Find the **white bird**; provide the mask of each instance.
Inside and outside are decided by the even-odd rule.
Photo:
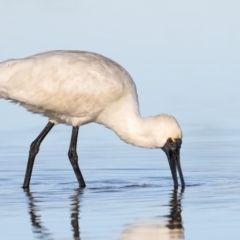
[[[39,150],[40,145],[42,141],[54,125],[62,123],[72,126],[72,136],[68,155],[80,186],[85,188],[85,183],[78,164],[78,158],[76,149],[79,126],[92,122],[101,124],[111,129],[124,141],[133,145],[146,148],[161,148],[167,155],[175,187],[178,187],[176,168],[178,170],[182,186],[185,186],[180,164],[180,149],[182,141],[182,131],[177,121],[174,117],[164,114],[146,118],[142,118],[139,112],[138,98],[135,84],[127,71],[117,63],[105,57],[95,53],[80,51],[51,51],[20,59],[11,59],[0,63],[0,97],[18,103],[29,111],[35,113],[41,114],[49,118],[49,122],[40,134],[31,144],[27,168],[23,185],[23,188],[29,188],[30,180],[35,157]]]

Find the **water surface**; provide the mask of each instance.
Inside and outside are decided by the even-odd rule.
[[[71,131],[69,127],[57,127],[47,138],[43,144],[35,163],[30,190],[26,192],[21,188],[24,176],[30,139],[35,133],[23,131],[11,132],[2,131],[2,138],[0,155],[1,163],[0,185],[1,189],[0,202],[0,222],[1,236],[5,239],[115,239],[123,240],[142,239],[238,239],[239,235],[238,229],[240,221],[240,204],[239,152],[237,140],[239,135],[239,129],[230,131],[206,126],[197,126],[187,127],[185,135],[198,137],[185,137],[181,152],[182,166],[187,188],[174,190],[166,157],[161,150],[150,150],[138,148],[122,143],[106,129],[99,127],[99,133],[84,134],[89,130],[82,128],[80,132],[78,149],[80,166],[87,185],[85,189],[79,189],[74,174],[67,157],[68,143]],[[105,137],[100,141],[102,133],[106,133]],[[18,139],[22,138],[19,144]]]

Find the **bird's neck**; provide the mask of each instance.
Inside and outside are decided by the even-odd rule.
[[[139,147],[150,148],[156,148],[157,144],[156,140],[154,136],[154,131],[156,131],[152,122],[153,117],[146,118],[142,118],[139,113],[140,112],[136,112],[128,111],[128,114],[119,113],[114,116],[110,116],[102,121],[99,122],[112,130],[124,141],[128,143]]]
[[[118,136],[124,141],[131,144],[139,147],[150,148],[155,148],[157,144],[155,138],[153,134],[153,127],[151,124],[151,117],[147,118],[143,118],[139,115],[140,116],[136,116],[130,120],[129,119],[125,121],[123,120],[120,128],[113,129]]]

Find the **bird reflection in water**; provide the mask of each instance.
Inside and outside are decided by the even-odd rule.
[[[171,214],[164,216],[168,218],[168,224],[165,226],[170,229],[169,234],[171,236],[173,237],[169,239],[184,239],[184,231],[181,214],[182,211],[181,206],[181,200],[183,195],[184,189],[182,189],[178,197],[178,193],[176,189],[174,189],[172,194],[172,198],[169,203],[170,209],[170,213]]]
[[[167,218],[167,222],[156,223],[156,222],[152,223],[146,222],[148,223],[137,223],[131,224],[123,231],[122,236],[118,239],[121,240],[166,240],[175,239],[177,240],[184,239],[184,229],[181,214],[182,210],[181,209],[181,200],[183,195],[184,189],[182,189],[179,194],[177,189],[173,189],[169,203],[170,210],[170,214],[162,217]]]
[[[29,211],[30,219],[32,224],[34,236],[35,234],[38,239],[52,239],[51,236],[51,234],[47,228],[43,226],[42,222],[41,221],[41,216],[37,214],[39,211],[37,204],[36,204],[37,202],[30,191],[25,191],[27,196],[29,200]]]
[[[74,194],[70,196],[71,202],[71,223],[73,232],[73,236],[75,240],[80,240],[79,222],[79,211],[80,213],[79,204],[79,197],[82,193],[82,189],[79,188],[74,191],[76,191],[75,194]]]
[[[40,211],[39,207],[37,205],[40,201],[35,199],[33,195],[29,190],[25,190],[27,196],[29,200],[29,210],[30,220],[32,224],[34,236],[38,239],[50,240],[54,239],[53,234],[44,226],[42,220],[41,222],[41,217],[39,213]],[[79,223],[79,197],[82,193],[82,190],[78,188],[74,191],[76,192],[70,196],[71,203],[70,205],[71,213],[70,217],[73,234],[73,239],[76,240],[81,240],[80,236]]]
[[[129,225],[123,232],[119,240],[157,240],[178,239],[176,240],[184,239],[184,231],[181,214],[181,201],[183,194],[184,190],[182,189],[179,193],[177,189],[174,189],[171,195],[169,203],[167,206],[169,206],[169,215],[160,216],[161,219],[165,218],[168,221],[158,223],[154,222],[154,223],[149,222],[145,223],[134,223]],[[38,205],[40,202],[39,198],[33,196],[34,194],[29,191],[26,191],[26,194],[29,200],[29,210],[30,220],[32,224],[34,234],[36,239],[45,239],[47,240],[54,239],[53,234],[46,228],[41,220],[40,210]],[[82,194],[82,189],[76,189],[74,194],[70,195],[70,212],[71,210],[70,218],[73,234],[73,240],[80,240],[80,230],[79,226],[80,212],[80,197]]]

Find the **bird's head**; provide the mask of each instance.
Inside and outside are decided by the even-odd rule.
[[[180,161],[180,150],[182,143],[182,132],[180,127],[177,121],[174,117],[167,115],[159,115],[154,118],[156,119],[154,120],[158,122],[159,129],[156,133],[156,137],[158,146],[157,147],[162,149],[166,154],[169,162],[171,172],[175,187],[178,187],[177,173],[177,169],[178,171],[181,182],[182,187],[186,186],[185,185],[184,179],[181,168]]]

